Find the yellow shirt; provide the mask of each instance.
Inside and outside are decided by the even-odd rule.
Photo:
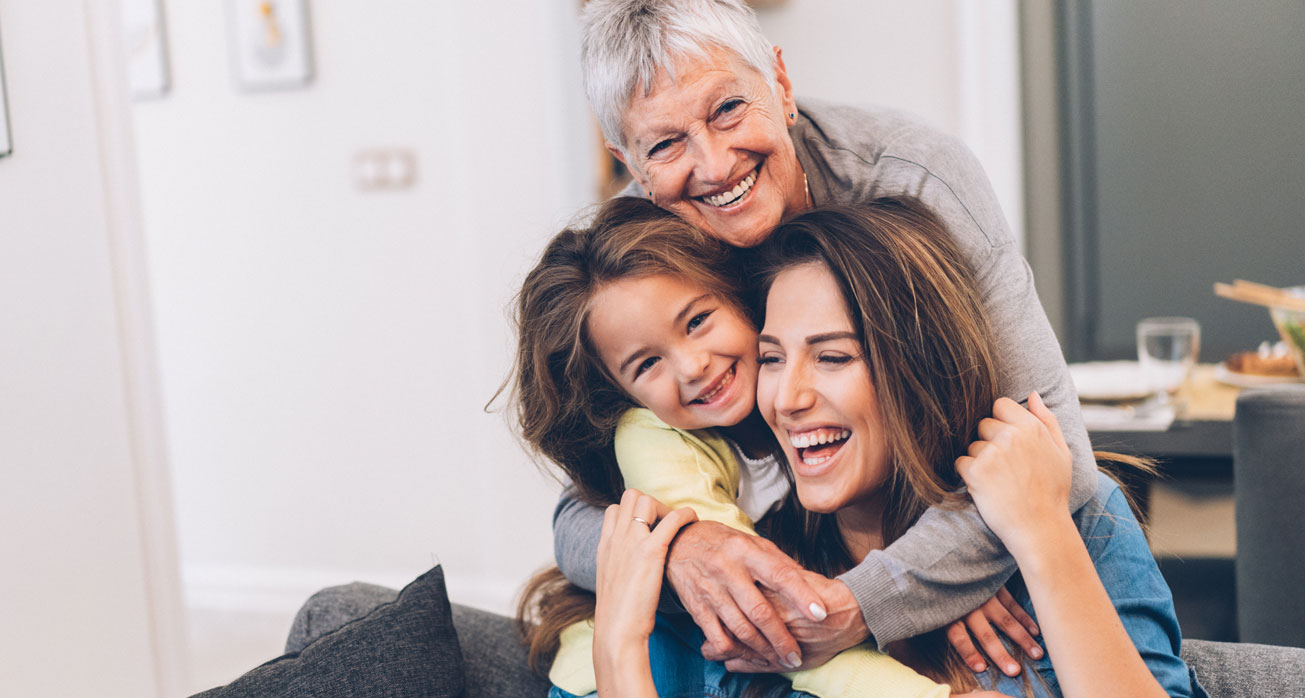
[[[715,521],[755,536],[754,524],[736,505],[741,469],[727,441],[713,429],[688,431],[671,428],[646,409],[630,409],[622,418],[614,435],[617,460],[626,486],[653,496],[671,508],[692,507],[701,519]],[[926,678],[892,658],[863,644],[842,652],[820,667],[786,674],[795,689],[825,698],[839,697],[936,698],[950,695],[950,689]],[[574,695],[584,696],[597,690],[592,661],[593,626],[591,620],[569,626],[561,635],[561,646],[548,676],[553,684]]]

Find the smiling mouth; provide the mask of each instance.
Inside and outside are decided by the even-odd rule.
[[[692,405],[703,405],[708,404],[726,390],[732,383],[736,374],[737,364],[733,365],[719,378],[714,386],[710,386],[707,390],[689,403]]]
[[[806,465],[811,466],[820,465],[833,457],[851,435],[851,430],[839,427],[824,427],[816,429],[789,434],[789,442],[796,449],[798,458]]]
[[[718,208],[728,206],[737,202],[745,196],[752,188],[755,183],[760,168],[759,164],[751,173],[736,185],[733,189],[714,195],[694,197],[699,201]]]

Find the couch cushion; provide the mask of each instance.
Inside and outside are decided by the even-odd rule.
[[[461,698],[464,694],[464,679],[461,652],[446,593],[442,569],[437,565],[404,588],[393,602],[382,604],[366,615],[313,642],[300,652],[286,654],[254,669],[228,685],[201,693],[197,698],[259,698],[277,696],[301,698],[343,698],[353,696],[376,698]]]
[[[1182,657],[1194,671],[1199,681],[1212,698],[1261,698],[1267,696],[1301,695],[1297,692],[1305,682],[1305,649],[1246,643],[1230,643],[1185,639],[1182,643]]]

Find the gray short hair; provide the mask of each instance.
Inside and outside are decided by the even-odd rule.
[[[745,63],[759,71],[769,86],[775,80],[773,47],[762,34],[754,12],[740,0],[590,0],[583,11],[581,64],[586,94],[608,142],[624,149],[623,116],[635,89],[642,86],[647,94],[660,70],[665,69],[673,78],[675,61],[688,57],[703,58],[711,48],[726,48],[741,57]]]

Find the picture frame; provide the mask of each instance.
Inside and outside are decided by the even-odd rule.
[[[310,28],[307,0],[226,0],[227,14],[233,75],[234,81],[239,88],[253,91],[301,88],[309,84],[313,76]]]
[[[167,55],[167,39],[161,0],[121,0],[120,6],[124,45],[127,55],[128,81],[132,100],[155,99],[164,96],[170,89],[170,76]]]

